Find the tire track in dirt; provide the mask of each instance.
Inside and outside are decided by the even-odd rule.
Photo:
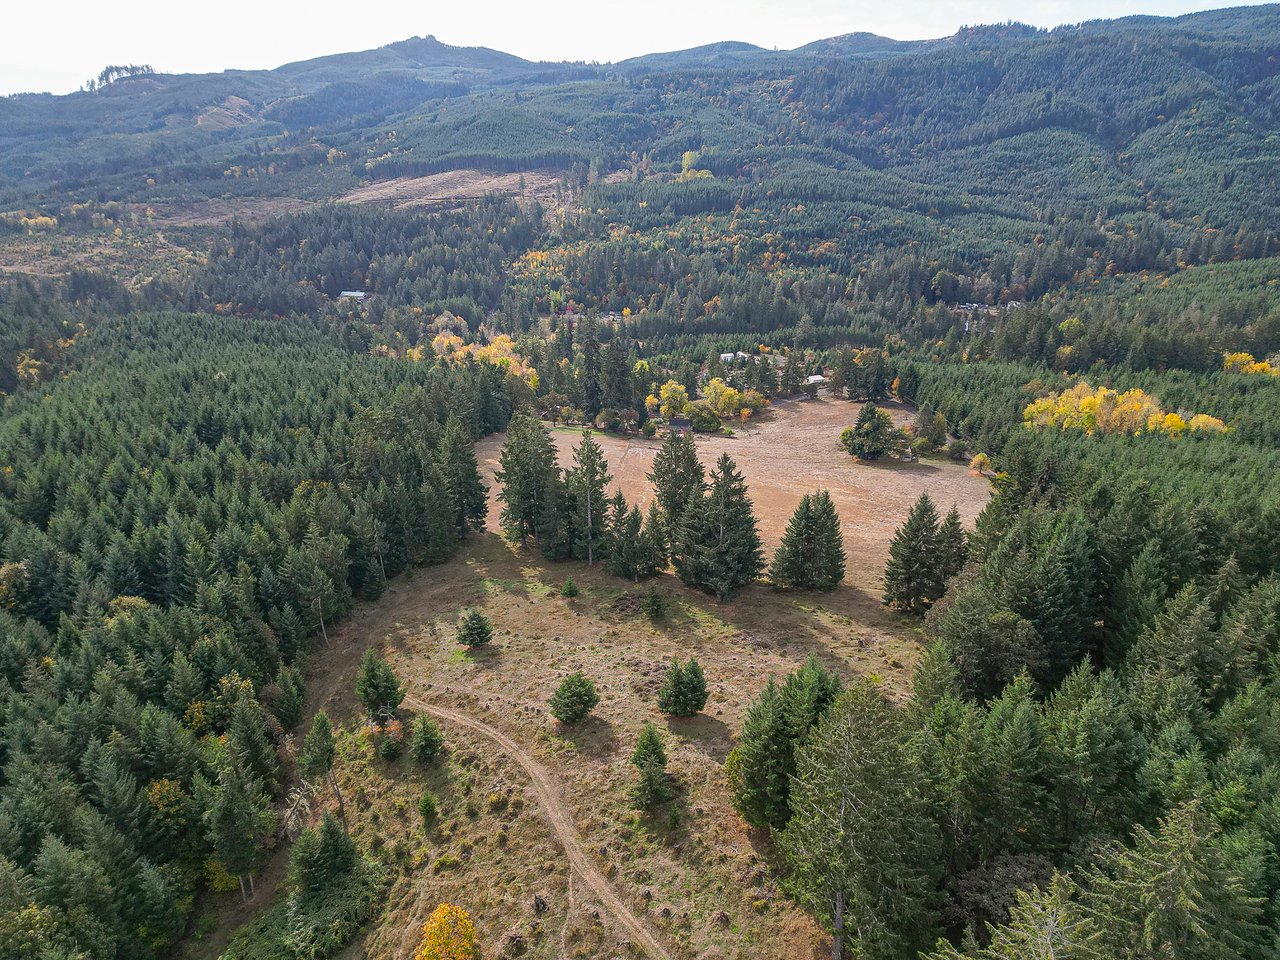
[[[592,862],[586,851],[554,778],[537,760],[514,740],[500,731],[463,713],[429,703],[409,694],[404,698],[407,704],[443,720],[478,732],[496,743],[522,767],[531,780],[544,814],[564,849],[572,867],[637,943],[655,960],[674,960],[640,919],[635,916],[623,901],[611,883]]]

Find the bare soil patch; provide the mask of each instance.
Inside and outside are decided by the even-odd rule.
[[[561,176],[559,172],[531,171],[520,173],[496,173],[471,169],[461,169],[420,177],[404,177],[378,181],[359,187],[341,198],[344,202],[385,204],[399,209],[444,204],[476,199],[492,194],[530,198],[550,197],[559,188]]]

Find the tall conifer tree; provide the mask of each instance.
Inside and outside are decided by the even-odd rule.
[[[905,523],[895,532],[889,547],[890,558],[886,566],[884,602],[907,613],[921,614],[942,595],[942,582],[938,544],[939,523],[936,510],[930,497],[924,492],[912,508]]]
[[[654,486],[656,502],[664,519],[667,546],[674,545],[684,512],[690,503],[702,494],[705,487],[705,472],[697,456],[695,441],[691,434],[680,435],[668,434],[663,441],[648,478]]]
[[[511,419],[495,478],[502,488],[498,496],[504,503],[499,520],[504,533],[510,539],[524,543],[537,536],[538,526],[544,522],[548,496],[559,477],[555,448],[545,428],[536,420],[526,414],[517,414]]]
[[[682,581],[714,595],[719,600],[724,600],[755,579],[764,567],[762,548],[745,482],[729,455],[723,453],[711,475],[707,495],[691,502],[682,520],[674,552],[676,570]]]
[[[602,448],[592,437],[589,430],[584,429],[581,441],[574,451],[574,465],[565,472],[565,480],[574,505],[573,524],[573,551],[577,558],[586,560],[589,566],[595,563],[607,541],[608,499],[605,491],[612,480]]]

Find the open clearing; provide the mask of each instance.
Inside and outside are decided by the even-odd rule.
[[[359,605],[310,659],[308,686],[311,709],[324,708],[342,724],[338,773],[359,841],[390,861],[395,876],[384,911],[342,957],[410,960],[424,919],[439,902],[456,902],[472,912],[489,957],[718,959],[752,956],[814,960],[830,950],[824,934],[781,891],[769,837],[747,828],[730,807],[722,768],[750,703],[771,677],[781,677],[813,655],[843,675],[876,674],[892,696],[904,697],[919,649],[917,624],[885,611],[877,596],[888,537],[922,489],[971,520],[988,496],[986,481],[953,464],[859,466],[836,446],[836,437],[858,408],[835,400],[784,404],[767,419],[732,438],[700,438],[699,451],[708,460],[728,449],[746,473],[766,541],[772,547],[800,495],[822,485],[831,490],[842,515],[851,562],[848,582],[831,594],[781,593],[756,585],[724,605],[682,586],[670,573],[637,586],[578,563],[550,564],[490,533],[474,538],[451,563],[400,576],[377,603]],[[406,760],[379,760],[364,734],[353,692],[356,665],[369,645],[383,651],[407,687],[406,718],[426,710],[439,718],[448,743],[449,762],[423,772]],[[630,810],[631,748],[646,719],[662,730],[680,797],[650,818]],[[668,719],[656,711],[656,693],[671,657],[697,656],[707,675],[711,695],[702,716]],[[598,435],[623,492],[639,502],[648,498],[647,470],[658,443]],[[548,716],[546,704],[561,678],[580,669],[596,682],[602,700],[588,721],[567,730]],[[495,624],[490,646],[468,653],[454,641],[458,618],[469,607],[483,610]],[[640,612],[640,599],[650,587],[664,596],[669,612],[654,624]],[[439,825],[425,831],[416,803],[426,787],[439,799]],[[481,469],[493,470],[502,437],[480,443]],[[226,932],[214,929],[192,956],[216,956]],[[566,458],[577,431],[554,433]],[[559,591],[571,575],[581,594],[568,600]],[[239,915],[231,893],[215,909]],[[278,856],[266,873],[280,876]]]
[[[469,169],[459,169],[421,177],[402,177],[371,182],[348,193],[341,200],[353,203],[378,203],[401,209],[450,203],[478,199],[491,194],[540,199],[550,197],[560,188],[562,173],[531,170],[523,173],[498,173]]]
[[[841,518],[851,582],[875,594],[887,555],[888,542],[922,492],[928,492],[942,514],[954,504],[969,527],[990,497],[990,483],[960,464],[942,460],[925,460],[915,463],[859,463],[838,445],[840,432],[855,421],[860,404],[823,398],[814,401],[787,401],[775,406],[759,420],[735,427],[735,436],[697,436],[699,456],[709,469],[723,452],[729,453],[745,476],[767,552],[770,556],[801,496],[819,489],[829,490]],[[613,490],[621,489],[628,501],[646,510],[653,491],[647,477],[662,442],[658,439],[624,438],[596,431],[593,436],[602,446],[614,478]],[[491,492],[490,529],[497,531],[498,504],[492,478],[505,437],[497,434],[479,442],[476,453]],[[579,427],[553,430],[562,465],[568,465],[581,435]],[[886,405],[901,425],[909,421],[911,413],[900,406]]]

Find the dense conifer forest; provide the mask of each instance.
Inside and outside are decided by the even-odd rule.
[[[1280,7],[1262,7],[1039,30],[1009,23],[915,44],[852,36],[781,53],[738,44],[605,65],[547,64],[424,40],[266,71],[172,77],[133,67],[75,95],[0,98],[0,256],[15,258],[0,283],[0,950],[15,959],[166,957],[189,933],[196,902],[214,890],[246,895],[283,838],[295,772],[338,789],[330,717],[307,709],[306,666],[334,624],[410,567],[445,564],[484,532],[490,505],[472,443],[505,431],[494,479],[495,525],[521,555],[608,571],[662,621],[661,573],[725,606],[761,582],[817,606],[849,576],[833,499],[810,482],[776,550],[765,552],[749,487],[731,455],[700,463],[696,445],[817,392],[847,407],[849,429],[830,439],[832,464],[965,460],[995,491],[973,528],[924,495],[898,523],[881,583],[865,584],[922,650],[906,697],[826,657],[761,685],[722,768],[731,804],[784,890],[850,955],[868,960],[1254,958],[1280,954],[1280,112]],[[354,840],[340,804],[291,845],[290,899],[262,914],[227,956],[331,957],[380,906],[389,866]],[[418,206],[357,202],[356,190],[457,170],[555,181]],[[679,793],[657,726],[644,726],[628,768],[635,811],[660,810]],[[654,442],[648,508],[615,494],[598,432]],[[399,678],[371,650],[353,687],[386,751],[406,694]],[[708,679],[694,657],[673,661],[656,699],[664,715],[691,718],[707,707]],[[549,705],[567,730],[600,705],[594,681],[575,670]],[[108,265],[42,269],[78,242],[123,249]],[[414,764],[437,763],[444,735],[421,716],[407,742]],[[188,229],[165,215],[215,201],[244,216]],[[494,624],[473,609],[457,628],[466,649],[488,647]],[[445,903],[423,937],[427,941],[475,928]],[[145,237],[193,254],[165,271]],[[582,430],[561,462],[548,426]]]

